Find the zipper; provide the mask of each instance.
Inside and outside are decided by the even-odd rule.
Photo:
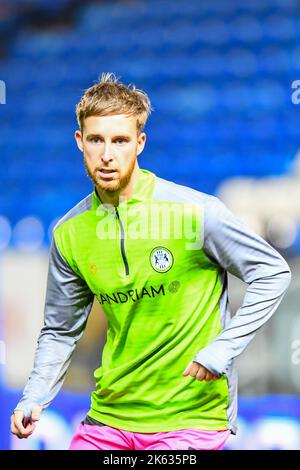
[[[125,251],[124,234],[124,230],[123,225],[120,218],[119,213],[117,208],[115,208],[116,216],[117,217],[120,229],[121,238],[120,241],[121,252],[124,265],[125,269],[125,274],[128,275],[129,275],[129,267],[128,262]]]

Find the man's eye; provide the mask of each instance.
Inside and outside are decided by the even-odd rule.
[[[124,139],[120,139],[122,138],[118,139],[117,138],[116,143],[121,144],[125,143],[127,141]]]
[[[100,139],[98,138],[93,138],[92,141],[94,143],[99,143],[100,141]]]

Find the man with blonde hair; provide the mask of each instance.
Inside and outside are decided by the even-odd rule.
[[[43,409],[49,405],[61,387],[77,342],[84,330],[94,297],[98,299],[108,319],[107,339],[102,354],[102,364],[94,373],[96,389],[91,396],[91,406],[84,421],[79,425],[70,445],[71,449],[121,450],[164,449],[222,449],[230,433],[236,433],[237,395],[237,380],[234,360],[245,348],[257,331],[276,310],[290,281],[290,271],[286,262],[270,245],[243,225],[217,198],[157,177],[151,172],[139,169],[137,156],[144,150],[146,139],[144,127],[151,110],[150,98],[142,91],[123,84],[112,74],[103,74],[100,81],[86,91],[77,106],[78,129],[75,134],[78,147],[83,153],[85,167],[95,190],[67,213],[54,228],[50,256],[44,324],[39,337],[33,370],[22,397],[12,416],[11,431],[22,439],[31,435]],[[249,284],[244,300],[235,316],[231,317],[228,302],[227,271]]]

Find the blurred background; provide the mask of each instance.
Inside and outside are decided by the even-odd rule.
[[[20,440],[9,434],[9,417],[19,399],[31,369],[39,331],[42,327],[49,245],[53,226],[60,217],[92,190],[73,137],[76,126],[75,106],[85,89],[95,83],[102,72],[114,72],[126,83],[134,83],[148,93],[155,109],[147,125],[148,140],[139,164],[162,177],[220,197],[233,212],[283,254],[291,266],[293,277],[289,290],[275,315],[261,330],[237,362],[239,370],[239,434],[230,438],[227,449],[300,449],[300,318],[299,314],[300,260],[300,138],[299,134],[300,94],[296,80],[300,79],[300,6],[298,0],[188,0],[142,0],[112,1],[46,0],[0,0],[0,329],[0,449],[66,449],[75,426],[89,409],[89,395],[94,386],[92,371],[99,365],[106,332],[106,323],[99,306],[94,306],[86,331],[77,348],[63,388],[49,409],[45,411],[34,435],[29,440]],[[230,277],[230,302],[234,313],[242,301],[246,285]]]

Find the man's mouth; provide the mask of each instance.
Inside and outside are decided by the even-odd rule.
[[[116,170],[102,168],[102,169],[97,170],[97,173],[101,178],[106,179],[112,179],[114,176],[116,172]]]

